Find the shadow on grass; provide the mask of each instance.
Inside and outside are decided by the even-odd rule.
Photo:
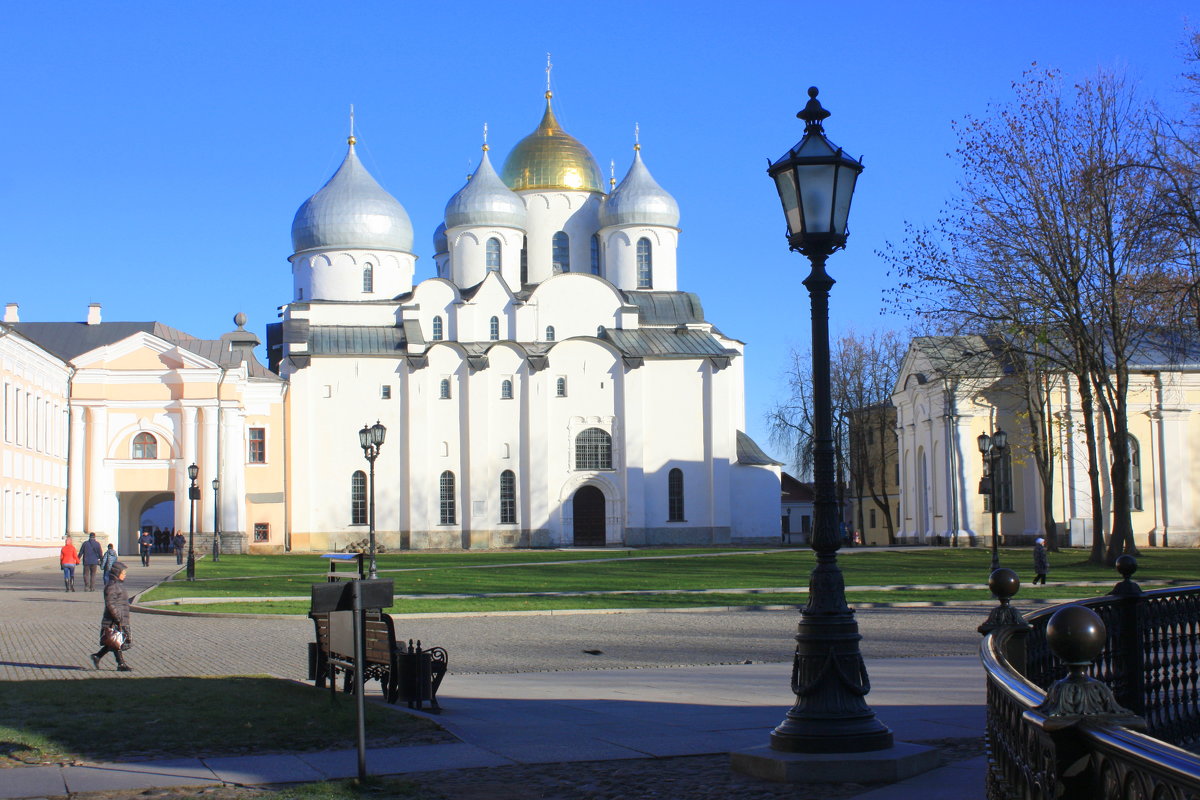
[[[169,757],[193,757],[305,751],[355,747],[356,719],[353,695],[338,695],[306,685],[268,677],[228,677],[220,678],[153,678],[114,680],[101,678],[65,681],[0,681],[0,766],[103,760],[139,760]],[[367,732],[370,746],[399,746],[456,741],[432,722],[374,702],[367,704]]]

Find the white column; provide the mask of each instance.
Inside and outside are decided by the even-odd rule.
[[[245,489],[246,454],[245,415],[241,409],[225,408],[220,411],[219,435],[221,439],[220,492],[219,498],[220,516],[220,528],[222,532],[247,532]],[[271,436],[283,436],[283,431],[271,431]]]
[[[189,530],[189,502],[188,491],[190,484],[186,469],[197,459],[197,440],[196,407],[184,405],[181,409],[180,424],[180,457],[175,470],[175,528],[187,535]]]
[[[1195,474],[1195,466],[1192,449],[1187,435],[1191,413],[1189,409],[1173,409],[1163,408],[1161,412],[1161,465],[1162,487],[1156,487],[1162,499],[1164,524],[1162,529],[1168,545],[1173,547],[1194,546],[1200,541],[1200,521],[1196,517],[1196,509],[1192,497],[1192,485],[1191,476]]]
[[[197,531],[213,532],[214,510],[212,494],[212,480],[217,477],[218,455],[218,419],[219,409],[217,404],[201,408],[203,423],[203,449],[199,463],[200,471],[198,481],[200,488],[201,499],[197,503]]]
[[[86,438],[88,433],[86,423],[87,408],[73,405],[69,407],[70,418],[69,479],[70,493],[68,501],[69,508],[68,531],[74,535],[81,534],[84,530],[85,507],[86,451]]]
[[[86,504],[87,508],[85,526],[88,531],[107,534],[111,540],[115,540],[118,530],[107,525],[104,510],[104,492],[108,484],[106,477],[104,464],[107,444],[107,411],[104,407],[92,406],[87,409],[89,420],[87,445],[88,457],[88,472],[86,488]]]

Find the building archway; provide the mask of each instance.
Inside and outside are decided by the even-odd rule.
[[[118,492],[119,504],[119,513],[118,532],[115,544],[119,554],[132,556],[138,552],[137,538],[143,523],[143,518],[148,520],[146,524],[163,526],[160,519],[172,520],[174,516],[173,508],[175,497],[173,492],[151,491],[140,491],[136,492]],[[170,509],[163,513],[162,509],[155,508],[165,503],[170,504]],[[171,527],[172,523],[167,521],[165,527]],[[147,515],[153,509],[155,513]]]
[[[584,485],[577,490],[572,499],[573,529],[573,546],[604,546],[606,542],[605,496],[600,489],[592,485]]]

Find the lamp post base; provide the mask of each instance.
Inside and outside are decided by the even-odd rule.
[[[833,783],[885,781],[890,782],[902,780],[937,767],[939,763],[939,754],[935,748],[907,743],[898,743],[886,749],[863,753],[814,754],[808,753],[781,753],[765,746],[761,746],[731,753],[731,767],[736,772],[767,780],[784,783]]]

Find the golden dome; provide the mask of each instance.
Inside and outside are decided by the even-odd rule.
[[[508,156],[503,166],[501,178],[512,191],[528,190],[561,189],[602,193],[602,180],[599,168],[588,149],[560,127],[553,113],[550,102],[551,94],[547,92],[545,113],[537,129],[518,143]]]

